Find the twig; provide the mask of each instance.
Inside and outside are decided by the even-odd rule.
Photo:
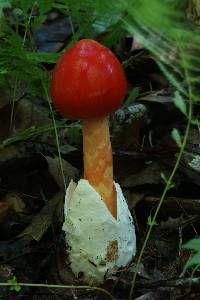
[[[148,288],[167,287],[179,287],[183,288],[184,287],[186,288],[192,286],[199,286],[200,282],[200,277],[196,277],[194,278],[188,277],[190,278],[181,278],[169,280],[160,280],[156,281],[152,280],[142,280],[137,283],[137,286],[142,287]]]

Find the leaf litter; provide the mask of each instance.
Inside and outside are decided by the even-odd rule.
[[[42,94],[34,92],[21,81],[17,86],[15,98],[12,125],[10,119],[13,102],[13,90],[3,87],[0,99],[0,213],[0,282],[12,282],[12,289],[1,288],[1,297],[10,300],[14,294],[17,300],[23,297],[43,299],[44,295],[51,299],[106,299],[104,293],[72,290],[68,291],[37,288],[34,292],[31,288],[23,289],[23,293],[19,290],[18,282],[45,282],[61,284],[80,284],[79,280],[73,277],[66,259],[66,253],[63,249],[64,245],[64,236],[62,231],[64,186],[59,164],[62,163],[66,184],[72,179],[76,180],[80,178],[83,169],[81,143],[79,137],[81,128],[75,126],[71,133],[63,127],[71,125],[68,119],[63,124],[61,118],[55,111],[62,161],[59,160],[52,121],[48,106]],[[110,121],[114,158],[114,168],[115,180],[120,182],[135,220],[137,232],[138,254],[141,248],[151,218],[156,208],[165,185],[163,178],[167,180],[175,163],[179,148],[171,134],[173,128],[177,129],[175,138],[181,143],[185,128],[185,119],[187,100],[181,102],[178,94],[156,65],[155,59],[136,38],[125,35],[122,42],[115,40],[114,49],[122,58],[129,84],[130,96],[122,107],[112,117]],[[200,276],[198,268],[193,281],[190,270],[183,271],[190,257],[188,268],[199,262],[199,240],[188,241],[199,236],[199,213],[200,209],[199,188],[200,181],[199,172],[199,152],[200,138],[199,123],[190,129],[187,146],[176,176],[161,209],[143,256],[136,283],[135,292],[137,300],[166,299],[198,299],[200,293],[198,285]],[[49,12],[47,21],[36,29],[33,36],[39,51],[57,51],[68,45],[73,40],[69,18],[64,19],[59,10]],[[106,281],[103,287],[111,292],[115,299],[128,299],[135,266],[135,260],[130,266],[119,271]],[[194,1],[189,1],[188,13],[190,18],[194,12],[195,24],[199,21],[199,10]],[[48,62],[44,61],[43,66],[50,73],[52,69],[52,56]],[[7,10],[9,21],[13,18],[13,10]],[[67,23],[66,33],[59,25]],[[199,116],[198,105],[194,104],[194,111]],[[79,28],[77,18],[73,29]],[[51,32],[45,30],[51,24]],[[97,39],[102,37],[97,35]]]

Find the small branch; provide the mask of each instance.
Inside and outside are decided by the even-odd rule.
[[[195,286],[199,286],[200,282],[200,277],[195,278],[191,278],[180,278],[172,280],[161,280],[157,281],[149,280],[142,280],[136,284],[138,285],[136,286],[148,288],[167,287],[179,287],[183,288],[183,287],[187,288],[191,286],[193,287]]]

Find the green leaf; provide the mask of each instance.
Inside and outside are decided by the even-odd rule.
[[[7,281],[7,283],[9,283],[11,285],[9,289],[12,291],[14,291],[19,292],[21,289],[21,287],[17,281],[16,277],[14,275],[12,278]]]
[[[122,26],[122,22],[121,20],[116,23],[111,25],[111,26],[106,29],[106,33],[107,33],[102,39],[101,41],[104,45],[108,47],[112,47],[112,46],[117,44],[119,41],[123,39],[123,38],[126,34],[126,32]]]
[[[40,63],[42,62],[49,63],[56,63],[58,59],[61,56],[57,53],[53,53],[37,52],[30,52],[32,53],[27,53],[27,57],[29,60],[38,63],[36,62]]]
[[[136,1],[128,0],[121,0],[120,3],[125,10],[126,17],[123,18],[124,25],[127,31],[138,41],[153,54],[154,58],[159,66],[161,70],[170,82],[176,89],[179,94],[175,95],[175,105],[187,116],[187,108],[182,98],[183,96],[193,102],[199,101],[199,89],[196,96],[195,82],[199,83],[199,72],[200,58],[198,54],[200,50],[200,27],[188,23],[184,15],[187,5],[187,1],[172,0],[151,0],[151,4],[149,6],[149,0]],[[190,40],[192,47],[188,47],[188,40]]]
[[[163,180],[165,184],[167,184],[168,180],[164,173],[162,171],[161,173],[161,177]]]
[[[187,115],[187,110],[186,105],[183,98],[182,97],[178,91],[176,91],[174,95],[174,96],[173,100],[176,107],[185,115]]]
[[[0,69],[0,74],[8,74],[8,71],[5,69]]]
[[[67,134],[69,141],[70,144],[75,145],[79,144],[81,140],[81,125],[79,123],[75,123],[73,124],[72,122],[72,126],[69,127],[67,131]]]
[[[139,95],[139,89],[140,88],[136,87],[134,88],[133,88],[130,94],[125,102],[124,101],[123,107],[127,107],[131,105]]]
[[[163,172],[161,172],[161,177],[165,184],[166,185],[167,185],[169,180]],[[174,188],[175,185],[172,181],[169,185],[168,190],[172,188]]]
[[[13,10],[13,14],[17,16],[22,16],[23,15],[23,11],[19,8],[14,8]]]
[[[172,137],[176,143],[178,147],[181,147],[182,143],[181,138],[181,136],[179,132],[175,127],[172,131]]]
[[[10,8],[11,6],[11,4],[9,0],[1,0],[0,5],[0,9],[5,8]]]
[[[197,252],[200,251],[200,239],[193,239],[187,242],[187,243],[183,245],[183,248],[188,249],[189,249],[193,250]]]
[[[179,82],[171,70],[169,70],[169,68],[164,64],[158,61],[159,62],[157,62],[160,68],[163,73],[173,85],[177,90],[178,91],[185,95],[186,97],[187,95],[187,94],[181,82]]]
[[[37,4],[37,1],[33,0],[20,0],[20,5],[23,11],[23,12],[25,15],[28,14],[29,9],[30,9],[35,5]]]
[[[155,226],[159,224],[155,221],[153,221],[151,215],[149,215],[147,220],[147,224],[150,226]]]
[[[194,265],[196,265],[200,264],[200,239],[195,239],[191,240],[185,244],[184,243],[183,248],[193,250],[195,252],[193,256],[190,258],[189,259],[184,269],[186,269]]]

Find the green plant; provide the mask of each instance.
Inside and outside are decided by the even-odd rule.
[[[38,127],[33,126],[26,129],[18,134],[14,137],[8,138],[3,141],[0,145],[0,150],[1,150],[11,145],[19,142],[23,142],[31,139],[41,135],[52,131],[55,130],[53,124],[49,125]],[[56,125],[56,129],[69,127],[69,128],[73,127],[73,125],[69,125],[67,126],[64,121],[60,122],[57,122]]]
[[[148,0],[140,1],[136,1],[135,4],[131,1],[127,0],[122,4],[127,10],[127,16],[124,22],[126,29],[148,49],[152,52],[160,68],[171,83],[175,89],[174,103],[185,116],[186,126],[185,132],[182,138],[180,132],[175,127],[172,132],[173,137],[179,147],[179,153],[174,167],[168,179],[164,175],[165,187],[159,203],[152,219],[141,250],[139,255],[130,293],[129,299],[132,299],[135,282],[144,250],[147,244],[161,206],[168,191],[172,186],[174,176],[179,166],[182,156],[184,152],[190,130],[191,124],[197,124],[197,120],[193,115],[193,105],[199,101],[198,92],[194,85],[199,82],[197,62],[199,62],[198,52],[200,48],[199,30],[188,25],[184,15],[184,11],[180,5],[181,1],[166,1],[152,0],[150,5]],[[190,41],[190,48],[187,42]],[[186,105],[186,100],[188,101]]]
[[[57,132],[57,127],[54,117],[48,92],[49,76],[48,72],[43,68],[42,63],[51,63],[56,61],[59,55],[55,53],[38,53],[32,40],[31,28],[40,26],[46,19],[48,11],[55,7],[65,15],[69,14],[72,21],[72,26],[77,29],[71,43],[81,36],[95,38],[100,32],[107,32],[101,41],[110,47],[127,34],[131,35],[146,47],[153,55],[163,73],[174,87],[174,104],[182,113],[185,118],[185,131],[182,135],[175,127],[172,132],[172,136],[179,147],[179,153],[174,167],[170,176],[160,175],[166,185],[155,213],[148,221],[149,228],[138,259],[129,299],[132,298],[136,277],[143,254],[161,206],[168,191],[174,186],[173,179],[178,168],[186,145],[191,125],[199,125],[198,119],[193,114],[193,106],[200,103],[199,92],[197,86],[200,80],[199,73],[199,59],[200,39],[199,28],[194,26],[186,20],[184,12],[186,1],[180,0],[123,0],[117,1],[98,0],[94,1],[52,0],[45,1],[41,0],[4,0],[0,5],[0,40],[1,44],[0,51],[0,85],[9,88],[13,88],[13,101],[15,101],[15,92],[19,82],[24,81],[32,94],[39,95],[48,101],[51,112],[57,143],[59,150],[59,142]],[[196,254],[186,266],[191,266],[199,263],[199,238],[190,242],[186,247],[195,250]],[[13,3],[12,17],[7,19],[2,10],[5,6],[11,9]],[[138,90],[133,90],[131,97],[136,98],[138,94]],[[2,147],[13,141],[8,139]],[[23,29],[23,34],[19,34],[19,28]],[[39,12],[33,17],[33,11]],[[125,105],[130,103],[130,96]]]
[[[188,249],[193,251],[194,253],[191,257],[187,262],[184,269],[186,270],[186,269],[191,267],[195,265],[200,265],[200,239],[198,238],[194,239],[193,239],[188,242],[182,246],[184,247],[182,248]]]
[[[9,282],[5,283],[0,283],[0,286],[7,286],[11,288],[11,290],[14,290],[18,292],[20,291],[22,287],[33,287],[38,288],[36,287],[44,288],[48,288],[69,289],[80,290],[97,291],[101,292],[108,296],[110,299],[114,299],[114,298],[111,293],[106,290],[102,288],[96,287],[87,286],[71,285],[63,285],[45,284],[41,284],[23,283],[18,283],[16,278],[15,276],[11,279],[7,281]]]
[[[19,291],[21,290],[21,286],[20,285],[17,281],[16,277],[14,275],[12,278],[7,281],[7,283],[11,286],[8,288],[12,291],[20,292]]]

